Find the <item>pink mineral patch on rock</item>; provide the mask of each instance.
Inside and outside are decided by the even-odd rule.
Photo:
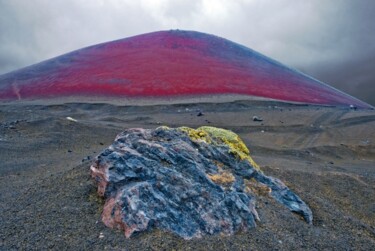
[[[108,168],[100,167],[98,167],[96,163],[90,167],[91,173],[92,178],[94,178],[98,187],[98,194],[103,197],[108,183]]]
[[[102,220],[103,222],[106,226],[111,228],[115,228],[116,226],[121,229],[121,225],[122,225],[120,212],[121,208],[115,208],[116,204],[116,200],[115,198],[111,198],[107,200],[104,206],[102,214]]]
[[[15,71],[0,76],[0,100],[11,100],[73,96],[146,97],[171,97],[222,94],[236,94],[268,98],[285,101],[329,105],[353,105],[358,107],[371,108],[368,104],[335,89],[321,82],[283,65],[246,47],[222,38],[198,32],[173,30],[150,33],[92,46],[85,48]]]

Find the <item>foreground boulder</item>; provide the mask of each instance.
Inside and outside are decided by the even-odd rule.
[[[186,239],[202,236],[208,234],[231,234],[241,229],[245,230],[255,226],[255,221],[259,219],[255,207],[255,196],[260,193],[268,194],[294,212],[301,215],[308,223],[312,223],[312,213],[308,206],[295,194],[286,187],[280,180],[264,175],[249,155],[249,151],[240,138],[234,133],[227,130],[211,127],[202,127],[195,129],[184,127],[176,128],[160,127],[154,130],[148,129],[129,129],[117,136],[114,143],[102,152],[91,167],[91,174],[97,184],[99,195],[106,199],[102,215],[102,219],[105,225],[112,228],[119,228],[125,231],[125,237],[129,237],[135,232],[140,232],[148,229],[157,228],[170,231]]]

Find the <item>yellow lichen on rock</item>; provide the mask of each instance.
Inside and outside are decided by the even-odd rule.
[[[248,149],[245,144],[238,135],[233,132],[229,130],[213,127],[208,126],[204,126],[197,129],[207,132],[212,138],[213,138],[217,141],[218,140],[225,144],[230,148],[230,152],[238,157],[242,160],[246,160],[249,161],[252,166],[258,170],[259,170],[259,167],[251,157],[250,155],[250,151]]]
[[[196,129],[194,129],[187,127],[180,127],[179,129],[184,132],[188,134],[189,138],[193,140],[200,140],[204,141],[209,144],[224,144],[228,146],[232,154],[236,156],[242,160],[247,160],[255,169],[259,170],[259,167],[251,157],[248,149],[244,143],[238,135],[233,132],[229,130],[213,127],[207,126],[203,126]]]
[[[177,128],[184,132],[189,136],[189,138],[196,141],[196,140],[200,140],[204,141],[209,144],[211,144],[211,140],[209,135],[208,135],[206,131],[198,129],[195,129],[187,127],[181,127]]]

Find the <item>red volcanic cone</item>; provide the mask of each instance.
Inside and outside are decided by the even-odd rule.
[[[69,96],[105,96],[128,97],[164,97],[189,95],[233,94],[237,94],[269,98],[285,101],[330,105],[351,105],[367,108],[372,106],[331,87],[262,55],[250,49],[222,38],[198,32],[177,30],[155,32],[97,45],[82,49],[15,71],[0,76],[0,99],[4,100]]]

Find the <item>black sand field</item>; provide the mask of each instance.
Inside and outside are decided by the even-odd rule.
[[[165,104],[148,106],[83,103],[43,104],[23,103],[0,103],[0,250],[206,250],[375,250],[375,111],[344,108],[300,105],[261,101],[236,101],[219,103]],[[89,175],[89,168],[95,156],[112,142],[116,135],[125,129],[134,127],[153,128],[161,125],[197,127],[207,125],[229,129],[239,134],[249,148],[255,160],[266,174],[281,179],[311,207],[314,217],[313,225],[309,225],[267,196],[258,198],[257,209],[261,220],[256,228],[230,236],[213,236],[187,241],[167,232],[153,231],[138,234],[127,240],[120,231],[107,228],[102,224],[100,215],[103,202],[99,198]],[[253,116],[264,118],[261,122],[253,121]]]

